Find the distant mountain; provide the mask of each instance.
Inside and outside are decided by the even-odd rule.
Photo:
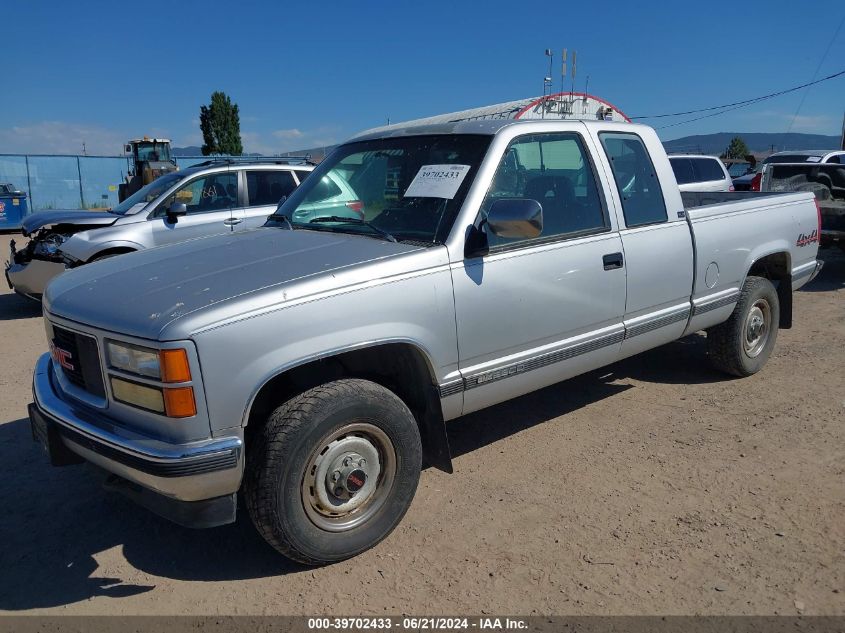
[[[752,153],[768,154],[773,151],[796,150],[813,150],[838,149],[841,141],[840,137],[824,135],[797,133],[753,133],[723,132],[711,134],[690,136],[662,142],[668,152],[686,152],[719,155],[725,151],[734,137],[738,136],[742,138]]]
[[[202,156],[201,148],[197,146],[189,146],[187,147],[172,147],[171,150],[172,155],[177,157],[184,156]]]

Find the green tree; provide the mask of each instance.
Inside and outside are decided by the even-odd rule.
[[[202,148],[202,155],[224,154],[237,156],[242,154],[243,150],[240,132],[239,109],[224,92],[216,91],[212,93],[210,106],[202,105],[200,115],[200,125],[204,142]]]
[[[740,159],[744,159],[746,155],[751,153],[748,147],[741,137],[737,136],[731,140],[727,153],[727,158]]]

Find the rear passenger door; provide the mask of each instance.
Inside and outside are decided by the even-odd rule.
[[[616,186],[613,197],[621,214],[617,214],[627,270],[627,296],[624,315],[625,339],[622,345],[622,356],[628,356],[680,337],[685,329],[690,313],[690,301],[693,279],[693,247],[689,228],[682,208],[667,209],[667,200],[649,153],[663,151],[655,137],[653,147],[648,148],[638,134],[623,132],[600,132],[599,136]]]
[[[280,200],[290,195],[297,186],[291,170],[278,169],[274,170],[266,169],[245,170],[246,200],[242,221],[237,228],[241,230],[255,228],[263,225],[267,219],[276,209]]]

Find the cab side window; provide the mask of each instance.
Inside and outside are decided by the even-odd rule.
[[[207,175],[193,180],[182,186],[163,203],[157,211],[157,215],[163,215],[167,208],[174,202],[185,203],[188,214],[195,214],[221,210],[237,206],[237,174],[227,172]]]
[[[482,218],[486,216],[495,201],[503,199],[535,199],[541,204],[543,211],[543,230],[539,237],[528,240],[520,238],[504,238],[487,231],[488,247],[543,241],[557,237],[574,236],[607,230],[609,225],[592,166],[579,135],[572,133],[528,135],[515,139],[507,149],[481,208]]]
[[[661,187],[653,165],[643,142],[636,134],[626,133],[600,133],[599,137],[609,160],[622,203],[626,226],[630,228],[645,225],[659,223],[667,221],[667,213]]]
[[[291,172],[287,170],[269,170],[265,171],[246,171],[248,199],[248,206],[264,206],[277,205],[282,197],[289,196],[297,186]]]

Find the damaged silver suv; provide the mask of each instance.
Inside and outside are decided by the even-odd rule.
[[[216,159],[162,176],[141,189],[108,212],[74,211],[56,211],[40,212],[27,217],[22,224],[22,233],[31,239],[20,251],[12,240],[10,259],[6,267],[6,277],[10,287],[20,294],[39,300],[49,281],[69,268],[121,254],[210,235],[238,231],[263,225],[280,201],[291,193],[314,167],[307,157],[253,160]]]

